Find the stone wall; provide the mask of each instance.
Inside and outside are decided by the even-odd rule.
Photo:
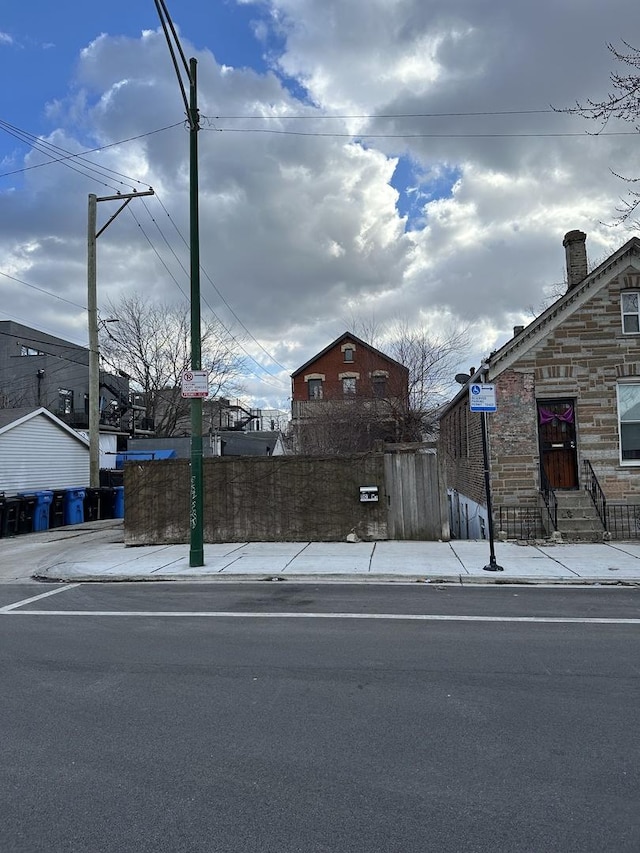
[[[411,528],[402,538],[448,539],[448,522],[436,455],[418,452],[424,477],[410,491],[404,482],[403,502],[395,499],[399,488],[385,473],[385,453],[360,454],[349,457],[301,457],[297,456],[214,458],[204,460],[204,541],[208,543],[259,541],[344,541],[352,532],[365,541],[383,540],[389,538],[389,518],[394,518],[394,529],[398,529],[398,513],[404,510],[410,514]],[[126,463],[124,473],[125,497],[125,545],[184,543],[189,542],[189,460],[174,459]],[[360,502],[360,486],[378,486],[378,502]]]
[[[291,457],[250,458],[213,458],[204,460],[204,538],[206,542],[263,541],[344,541],[352,530],[362,539],[374,540],[387,538],[387,511],[384,490],[383,454],[373,454],[354,459]],[[125,469],[125,544],[180,543],[189,541],[189,462],[185,459],[126,464]],[[380,501],[361,504],[359,487],[378,484],[380,491]]]

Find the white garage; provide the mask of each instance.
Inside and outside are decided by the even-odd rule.
[[[89,486],[89,442],[46,409],[15,409],[0,409],[0,491],[8,495],[20,492],[80,487]]]

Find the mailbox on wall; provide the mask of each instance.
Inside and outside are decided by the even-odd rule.
[[[377,502],[379,499],[378,490],[378,486],[360,486],[360,502]]]

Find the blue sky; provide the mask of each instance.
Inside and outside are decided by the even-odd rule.
[[[587,231],[589,256],[599,260],[629,238],[625,230],[606,227],[625,188],[611,171],[640,175],[640,149],[635,136],[586,136],[592,125],[549,109],[604,96],[615,64],[606,46],[640,30],[640,12],[634,0],[539,0],[535,7],[499,0],[238,0],[169,3],[187,54],[198,59],[203,132],[199,135],[205,310],[212,309],[249,353],[248,397],[267,406],[288,399],[289,373],[341,333],[356,317],[385,329],[399,320],[435,331],[469,325],[470,364],[504,340],[564,277],[563,233],[577,227]],[[169,303],[182,298],[184,249],[180,234],[188,233],[187,147],[177,86],[153,0],[89,4],[68,0],[62,5],[36,0],[11,4],[0,13],[0,118],[70,152],[105,145],[90,161],[138,186],[153,185],[158,195],[111,226],[99,251],[100,304],[138,291]],[[0,129],[0,319],[19,319],[82,343],[86,338],[86,198],[106,185],[95,172],[80,174],[61,163],[29,168],[48,159]]]

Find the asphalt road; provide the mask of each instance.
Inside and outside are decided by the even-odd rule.
[[[638,711],[640,695],[640,589],[441,588],[432,587],[297,585],[284,584],[96,584],[60,587],[12,584],[0,587],[0,712],[1,726],[0,850],[33,853],[37,851],[262,853],[480,851],[637,852],[640,848],[640,788]]]

